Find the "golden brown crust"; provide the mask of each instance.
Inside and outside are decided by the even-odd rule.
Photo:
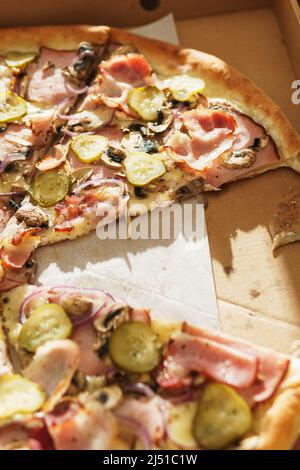
[[[42,46],[62,50],[69,50],[77,48],[79,43],[83,41],[87,41],[101,45],[106,43],[108,36],[109,28],[104,26],[72,25],[63,25],[61,26],[50,26],[28,27],[2,29],[1,34],[0,55],[12,50],[21,52],[31,50],[36,50]]]
[[[273,139],[279,151],[280,161],[272,167],[289,166],[300,173],[300,137],[277,105],[260,89],[242,74],[221,60],[211,55],[191,49],[184,49],[162,42],[137,36],[118,29],[110,28],[110,40],[122,43],[133,43],[149,60],[160,73],[165,74],[191,73],[199,76],[205,80],[206,86],[205,92],[208,96],[228,100],[239,109],[265,128],[267,132]]]
[[[294,231],[292,229],[288,230],[285,230],[277,234],[273,237],[273,241],[272,245],[274,250],[294,242],[299,241],[300,241],[300,232]]]
[[[293,448],[299,434],[300,428],[300,361],[296,359],[292,359],[287,376],[287,377],[281,385],[273,400],[272,404],[266,412],[261,422],[261,428],[259,434],[258,444],[256,450],[288,450]]]

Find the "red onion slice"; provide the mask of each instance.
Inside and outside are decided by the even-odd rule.
[[[61,300],[68,295],[74,293],[81,293],[94,301],[94,306],[89,314],[71,318],[73,324],[77,326],[89,322],[94,318],[106,312],[106,308],[111,308],[115,300],[113,297],[104,291],[99,289],[81,288],[76,288],[76,287],[60,285],[61,286],[45,287],[39,288],[27,296],[22,303],[19,316],[21,325],[28,319],[31,305],[34,299],[38,298],[47,294],[45,297],[45,302],[49,301],[50,298],[53,303],[60,304]]]
[[[124,423],[127,427],[131,429],[132,433],[138,438],[140,439],[142,443],[145,450],[151,450],[153,446],[153,442],[149,433],[145,426],[144,426],[140,423],[134,419],[123,415],[117,412],[116,411],[115,415],[119,421]]]
[[[71,85],[67,80],[66,83],[66,88],[72,93],[76,95],[79,95],[87,92],[89,88],[90,87],[86,86],[80,88],[76,88]]]
[[[174,405],[177,405],[187,403],[195,400],[196,394],[195,395],[195,390],[191,388],[189,388],[182,393],[172,397],[166,397],[166,401],[167,400]]]
[[[10,163],[17,161],[22,161],[26,159],[25,155],[21,153],[17,152],[12,153],[8,154],[4,157],[4,158],[0,163],[0,174],[5,171],[5,170]]]
[[[126,392],[130,392],[139,394],[144,395],[147,397],[151,398],[155,396],[155,394],[151,388],[145,384],[140,382],[138,383],[132,384],[128,384],[124,386],[124,391]]]
[[[121,188],[122,195],[126,194],[126,186],[124,182],[118,179],[114,178],[95,177],[90,180],[85,181],[77,186],[75,189],[74,193],[75,195],[79,194],[82,190],[89,186],[94,187],[98,187],[104,185],[117,185]]]
[[[49,287],[40,287],[42,288],[37,288],[37,289],[27,296],[26,296],[21,305],[19,313],[19,320],[21,324],[24,324],[27,319],[29,315],[29,311],[31,302],[36,298],[45,293],[49,290]]]
[[[25,193],[25,191],[18,191],[20,192],[15,191],[14,192],[10,192],[0,193],[0,198],[10,197],[14,197],[23,196]],[[0,172],[1,174],[1,170]]]

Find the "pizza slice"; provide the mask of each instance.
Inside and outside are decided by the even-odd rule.
[[[125,209],[133,216],[170,203],[192,193],[219,189],[224,183],[251,176],[281,166],[288,166],[299,171],[300,138],[278,107],[247,79],[218,59],[199,52],[180,49],[157,41],[146,39],[116,29],[105,29],[105,50],[92,83],[85,89],[79,88],[79,96],[70,114],[58,113],[63,122],[55,143],[38,163],[27,195],[19,209],[6,225],[1,235],[2,259],[5,269],[21,270],[37,246],[74,238],[90,232],[100,223],[117,217]],[[37,100],[43,99],[44,88],[39,84],[40,68],[31,62],[30,77],[34,80],[26,91]],[[61,69],[53,76],[69,80],[74,74],[74,65],[67,69],[67,79]],[[64,83],[63,102],[74,98]],[[50,50],[43,48],[41,63],[43,69]],[[57,99],[61,85],[48,99],[52,102]],[[73,52],[63,52],[71,59]],[[73,42],[75,35],[71,27],[70,32]],[[2,289],[6,289],[5,276]]]
[[[217,332],[200,329],[188,324],[166,323],[151,316],[150,310],[131,307],[102,290],[63,286],[21,286],[2,295],[1,302],[3,326],[6,332],[13,368],[3,370],[0,379],[0,447],[4,449],[21,448],[66,450],[155,449],[291,449],[298,435],[300,420],[300,360]]]
[[[10,219],[26,198],[34,175],[42,157],[47,160],[47,164],[50,168],[54,158],[60,158],[60,154],[47,158],[48,147],[58,138],[60,128],[65,121],[63,117],[70,111],[82,93],[86,91],[89,81],[102,54],[106,38],[105,28],[73,27],[73,38],[65,28],[57,28],[54,35],[49,34],[49,28],[40,28],[20,30],[4,30],[2,37],[0,63],[0,152],[0,231],[4,229]],[[26,259],[27,265],[1,265],[2,284],[4,289],[31,279],[33,262]],[[61,47],[67,46],[67,51]]]

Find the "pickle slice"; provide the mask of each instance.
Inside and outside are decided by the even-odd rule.
[[[128,372],[137,373],[146,373],[152,370],[159,364],[161,355],[161,346],[157,336],[147,324],[133,321],[124,323],[117,327],[112,334],[109,341],[109,354],[113,362],[120,368]]]
[[[21,68],[28,64],[34,60],[36,56],[36,52],[23,52],[9,51],[5,56],[4,60],[7,66],[8,66],[12,68]]]
[[[27,110],[26,102],[20,97],[16,94],[12,92],[0,93],[0,122],[7,122],[16,120],[20,118],[26,114]]]
[[[18,413],[31,413],[40,409],[45,401],[45,394],[37,384],[17,374],[5,374],[0,377],[0,419],[8,418]]]
[[[31,185],[30,193],[33,198],[40,206],[44,207],[48,207],[53,205],[62,200],[68,193],[71,179],[69,174],[63,170],[56,170],[51,170],[38,174],[34,179]]]
[[[179,75],[172,77],[169,81],[169,88],[171,92],[174,99],[178,101],[192,101],[194,94],[202,93],[205,87],[205,83],[202,79],[188,75]]]
[[[30,352],[35,352],[38,347],[48,341],[68,338],[72,332],[72,323],[62,307],[56,304],[49,303],[40,306],[33,310],[30,316],[21,329],[18,341],[20,346]]]
[[[166,170],[165,166],[163,162],[159,157],[154,154],[148,154],[145,152],[134,151],[130,152],[127,152],[127,156],[124,161],[124,164],[128,181],[135,186],[143,186],[154,180],[158,178],[164,174]]]
[[[242,437],[250,430],[252,423],[252,416],[250,408],[246,402],[235,390],[228,386],[221,384],[208,384],[205,388],[199,401],[197,410],[193,424],[193,434],[196,440],[204,449],[217,450],[223,449]]]
[[[163,92],[157,88],[153,86],[149,86],[147,87],[141,87],[130,90],[128,96],[128,105],[145,121],[156,121],[158,117],[158,112],[161,108],[165,100],[165,96]]]
[[[76,156],[84,163],[91,163],[97,161],[101,156],[103,152],[108,146],[108,139],[102,136],[96,135],[86,135],[82,134],[77,136],[73,139],[71,143],[71,147]]]

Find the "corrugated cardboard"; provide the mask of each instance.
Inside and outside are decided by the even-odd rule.
[[[282,203],[289,203],[292,199],[300,208],[300,176],[288,170],[281,170],[252,179],[229,185],[219,193],[208,195],[207,221],[217,289],[220,300],[221,319],[224,330],[288,352],[300,337],[300,242],[272,253],[270,230],[276,215],[282,208]],[[142,8],[138,0],[116,1],[85,0],[84,7],[81,0],[60,1],[56,0],[47,1],[27,0],[26,7],[21,9],[19,0],[2,1],[0,26],[15,25],[86,22],[112,24],[118,26],[135,26],[147,23],[162,16],[172,10],[176,18],[182,45],[201,49],[219,56],[246,74],[265,90],[279,104],[298,130],[300,130],[300,107],[291,103],[292,81],[296,78],[300,79],[300,21],[299,4],[297,0],[236,0],[201,2],[197,0],[174,1],[162,0],[156,10],[149,11]]]

